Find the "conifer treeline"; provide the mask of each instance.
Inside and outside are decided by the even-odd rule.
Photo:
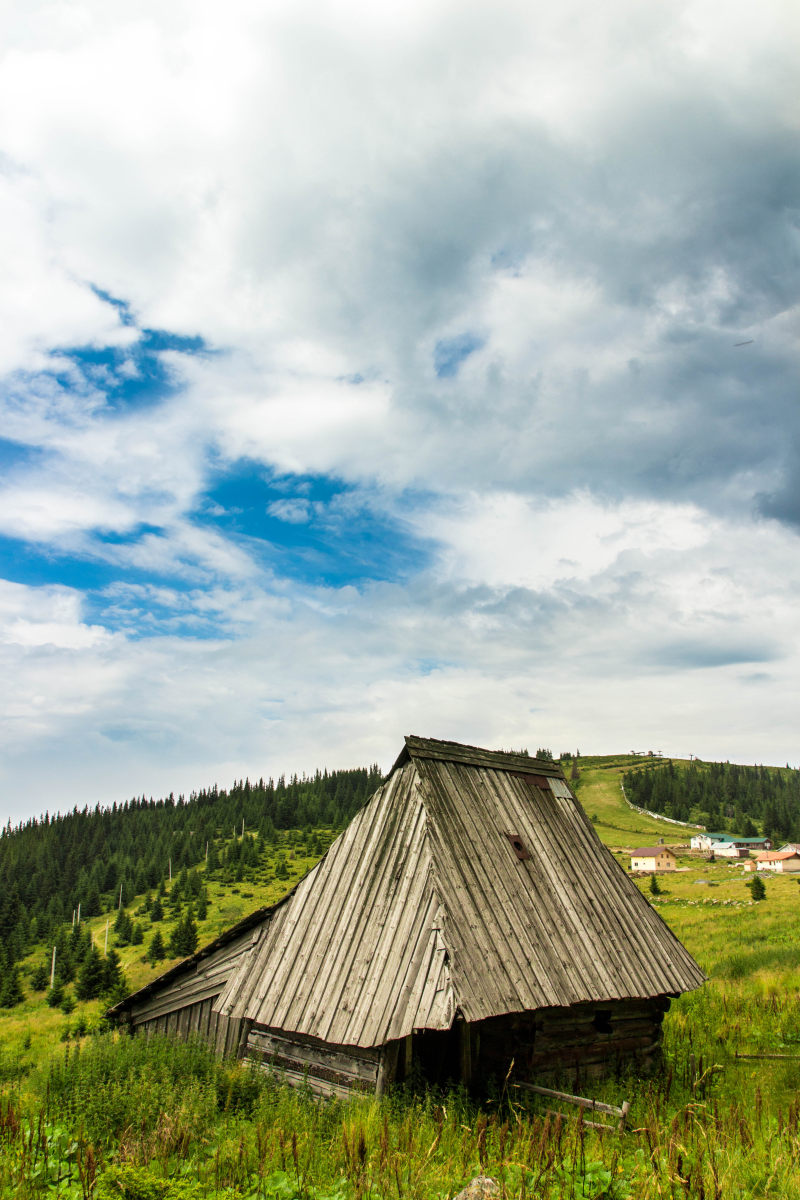
[[[628,799],[638,806],[676,819],[705,825],[711,831],[734,832],[744,836],[754,836],[761,832],[775,843],[800,840],[800,771],[794,769],[719,763],[676,764],[670,761],[662,764],[636,768],[626,773],[623,780]]]
[[[14,964],[39,940],[52,938],[81,904],[82,917],[96,916],[112,902],[126,904],[133,896],[157,887],[170,871],[173,875],[204,860],[208,842],[212,855],[244,825],[267,841],[280,829],[324,827],[340,830],[378,787],[382,777],[377,764],[369,768],[316,772],[313,776],[237,782],[228,790],[212,787],[190,795],[156,800],[142,796],[109,808],[94,807],[31,820],[12,829],[10,822],[0,833],[0,993],[3,979],[12,977]]]

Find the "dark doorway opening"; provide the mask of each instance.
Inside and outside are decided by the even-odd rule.
[[[456,1023],[447,1031],[426,1030],[413,1034],[413,1057],[414,1067],[428,1083],[443,1085],[449,1082],[458,1082],[460,1078],[460,1043],[458,1027]]]

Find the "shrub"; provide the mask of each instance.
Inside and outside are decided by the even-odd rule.
[[[766,898],[766,888],[762,878],[756,873],[746,886],[750,889],[751,894],[753,901],[760,901]]]
[[[54,986],[48,990],[46,999],[49,1006],[53,1008],[59,1007],[63,1000],[64,996],[64,986],[57,981]]]
[[[95,1200],[204,1200],[208,1193],[200,1184],[174,1178],[166,1179],[145,1168],[137,1167],[130,1164],[110,1167],[100,1178],[94,1193]]]

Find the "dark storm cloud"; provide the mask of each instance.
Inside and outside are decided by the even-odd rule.
[[[388,258],[404,263],[402,291],[413,288],[421,298],[398,323],[398,338],[420,339],[419,323],[453,322],[466,294],[474,300],[502,273],[535,277],[542,272],[595,289],[594,307],[555,344],[538,330],[547,313],[531,309],[528,332],[532,353],[511,364],[487,337],[483,372],[436,389],[425,381],[425,362],[411,354],[404,401],[444,436],[457,409],[457,426],[481,425],[481,450],[467,444],[447,469],[456,481],[460,461],[466,477],[546,494],[584,485],[606,496],[634,495],[702,503],[718,511],[762,511],[783,520],[796,520],[797,501],[792,482],[800,472],[792,438],[800,438],[796,342],[787,321],[800,289],[795,198],[800,192],[800,173],[794,140],[778,130],[743,128],[739,115],[699,94],[661,102],[626,117],[582,156],[529,128],[508,130],[492,148],[469,143],[424,190],[418,178],[408,189],[438,215],[426,229],[442,229],[449,253],[424,256],[418,273],[409,278],[418,246],[404,236]],[[481,451],[501,434],[511,428],[517,443],[551,451],[568,444],[570,469],[566,474],[553,453],[490,458]],[[610,368],[597,369],[605,351],[631,350]],[[542,389],[554,398],[543,416]],[[615,314],[604,343],[603,322]],[[475,186],[492,177],[495,189]]]

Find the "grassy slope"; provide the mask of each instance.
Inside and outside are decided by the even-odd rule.
[[[612,848],[632,848],[662,836],[668,844],[688,842],[693,830],[645,816],[628,807],[623,797],[620,784],[623,773],[632,767],[642,765],[643,759],[627,755],[585,757],[578,760],[580,775],[577,785],[572,784],[582,804],[594,822],[596,830],[602,841]],[[683,760],[673,760],[679,764]]]
[[[709,974],[723,979],[749,977],[756,986],[770,988],[779,977],[782,987],[800,988],[800,886],[791,876],[768,879],[768,901],[753,906],[741,867],[710,863],[679,849],[679,864],[689,869],[669,877],[661,876],[664,894],[655,901],[661,914]],[[626,805],[619,786],[622,772],[638,760],[624,755],[580,759],[580,778],[575,789],[597,832],[625,869],[629,866],[629,848],[663,837],[668,844],[686,845],[691,831],[643,816]],[[29,993],[25,1002],[10,1012],[0,1012],[0,1050],[34,1062],[56,1047],[64,1029],[83,1016],[90,1024],[101,1019],[101,1005],[96,1001],[78,1005],[71,1017],[47,1007],[42,994]],[[211,880],[209,918],[198,925],[201,946],[244,915],[265,904],[273,903],[313,865],[314,859],[288,853],[289,880],[275,880],[272,862],[265,865],[257,881],[231,885]],[[143,957],[154,928],[148,918],[137,917],[144,925],[145,945],[119,949],[131,989],[141,987],[178,960],[166,960],[154,968]],[[90,921],[94,941],[102,948],[107,915]],[[41,946],[26,962],[40,962],[45,951]],[[165,938],[172,923],[165,919],[160,925]],[[129,908],[135,912],[142,900],[138,897]],[[639,885],[646,893],[648,880],[639,879]]]
[[[660,1081],[606,1080],[598,1087],[605,1100],[632,1099],[631,1132],[622,1139],[607,1135],[573,1135],[569,1122],[565,1139],[576,1138],[574,1151],[567,1150],[574,1177],[577,1153],[597,1177],[569,1195],[612,1195],[598,1186],[619,1179],[613,1195],[642,1198],[771,1195],[800,1200],[800,1144],[797,1103],[800,1080],[800,1040],[800,887],[794,878],[767,879],[767,900],[753,905],[740,867],[706,861],[679,849],[680,873],[660,876],[663,895],[650,897],[645,878],[636,881],[712,978],[709,985],[673,1003],[664,1028],[670,1063],[665,1091]],[[299,1131],[300,1158],[330,1156],[319,1180],[331,1184],[318,1197],[344,1195],[337,1180],[356,1171],[347,1194],[364,1195],[364,1161],[372,1178],[385,1181],[387,1196],[403,1183],[405,1196],[443,1196],[481,1169],[498,1178],[531,1156],[534,1142],[545,1155],[553,1153],[541,1125],[533,1128],[519,1114],[511,1136],[506,1122],[494,1129],[492,1117],[463,1115],[453,1099],[452,1134],[441,1123],[445,1108],[395,1107],[356,1100],[330,1132],[330,1150],[321,1145],[317,1111],[296,1094],[269,1100],[260,1110],[259,1154],[266,1157],[269,1170],[286,1169],[286,1130]],[[673,845],[689,840],[680,828],[639,815],[627,807],[619,789],[619,776],[632,760],[612,756],[582,760],[578,793],[601,838],[627,867],[626,849],[662,836]],[[62,1029],[82,1015],[97,1020],[100,1004],[79,1005],[71,1017],[51,1011],[39,995],[0,1017],[0,1063],[44,1061],[57,1046]],[[277,899],[312,864],[309,858],[288,858],[292,877],[282,883],[267,865],[258,882],[227,886],[211,881],[209,917],[199,928],[203,943],[254,908]],[[250,1125],[226,1121],[188,1144],[209,1178],[228,1157],[232,1183],[254,1132]],[[172,964],[167,961],[155,969],[142,961],[143,946],[121,950],[131,987],[138,987]],[[691,1085],[697,1058],[699,1075],[716,1063],[709,1095]],[[741,1050],[793,1055],[787,1060],[736,1061]],[[563,1197],[565,1183],[558,1177],[536,1194]],[[106,917],[90,922],[97,942],[102,946]],[[355,1152],[357,1133],[366,1142],[363,1162]],[[152,934],[145,919],[145,945]],[[165,1158],[163,1171],[177,1166]],[[509,1185],[509,1196],[522,1194]]]
[[[626,850],[661,837],[677,851],[680,867],[687,869],[670,876],[659,876],[664,894],[655,900],[658,911],[712,978],[751,977],[765,987],[773,986],[778,971],[783,987],[800,988],[800,885],[797,878],[777,876],[766,880],[768,899],[760,904],[752,904],[743,867],[723,862],[710,863],[685,849],[693,830],[642,815],[626,805],[619,783],[623,772],[643,760],[623,755],[579,759],[581,776],[575,789],[599,836],[626,869],[631,864]],[[640,878],[637,882],[647,895],[649,880]]]
[[[70,1017],[47,1006],[43,993],[33,993],[24,973],[25,1002],[11,1010],[0,1010],[0,1059],[21,1057],[28,1062],[38,1061],[57,1047],[65,1027],[74,1027],[81,1016],[92,1026],[101,1020],[103,1007],[99,1001],[79,1002]],[[286,855],[289,879],[275,879],[272,861],[266,864],[256,881],[227,885],[215,880],[209,882],[208,919],[198,922],[199,946],[204,945],[248,913],[277,901],[315,864],[315,859],[276,845],[275,858],[281,848]],[[135,916],[144,928],[144,943],[139,946],[116,947],[112,929],[109,929],[109,945],[117,948],[131,991],[141,987],[176,963],[180,959],[165,959],[154,968],[144,957],[146,948],[156,928],[147,917]],[[103,950],[107,920],[113,926],[115,912],[88,921],[96,945]],[[41,945],[25,959],[23,970],[42,961],[48,951]],[[166,908],[165,919],[158,925],[166,942],[173,923]],[[130,904],[129,911],[134,915],[145,897],[139,896]],[[326,843],[331,835],[326,831]],[[74,984],[67,989],[74,992]]]

